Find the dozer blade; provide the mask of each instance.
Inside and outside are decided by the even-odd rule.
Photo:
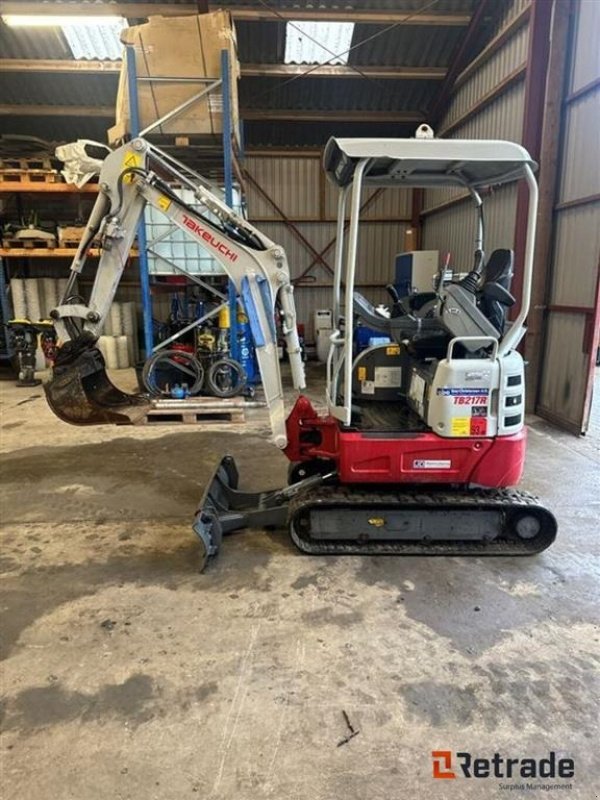
[[[64,346],[59,352],[51,379],[44,387],[48,403],[55,415],[65,422],[77,425],[122,424],[133,424],[141,418],[151,406],[151,401],[140,395],[130,395],[117,388],[108,377],[103,356],[97,348],[93,347],[74,352]]]
[[[287,499],[284,490],[260,492],[243,492],[238,490],[238,469],[232,456],[225,456],[219,463],[204,490],[193,524],[193,529],[201,543],[201,570],[210,557],[217,554],[224,535],[250,527],[259,528],[284,527],[287,517]]]

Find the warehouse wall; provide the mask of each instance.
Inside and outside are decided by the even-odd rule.
[[[247,155],[244,165],[249,177],[247,184],[247,200],[250,220],[274,241],[282,245],[287,253],[292,278],[298,279],[316,258],[311,246],[319,254],[336,236],[337,190],[325,179],[319,152],[307,156],[263,155]],[[364,212],[359,237],[356,285],[359,290],[375,303],[384,301],[388,296],[383,287],[392,280],[395,255],[403,250],[405,232],[410,226],[411,192],[406,190],[385,190],[378,195]],[[331,273],[322,264],[316,263],[302,280],[297,280],[295,294],[299,322],[305,324],[307,341],[314,342],[313,319],[315,309],[331,307]],[[335,248],[333,244],[323,257],[333,271]],[[372,196],[373,190],[363,192],[363,203]],[[282,213],[296,227],[296,232],[282,217]],[[264,196],[268,195],[280,211]]]
[[[551,278],[546,305],[545,350],[538,408],[539,413],[577,433],[587,429],[595,352],[598,342],[598,316],[600,269],[600,138],[598,134],[600,101],[600,53],[597,33],[600,28],[600,2],[582,2],[577,5],[571,31],[569,75],[563,103],[563,127],[561,135],[560,172],[554,212],[554,231],[551,261]]]
[[[487,46],[457,79],[450,104],[435,135],[462,138],[507,139],[520,142],[522,138],[525,88],[524,83],[529,31],[529,0],[513,0],[500,20]],[[423,213],[423,248],[451,252],[453,263],[460,269],[472,266],[476,220],[474,209],[468,198],[457,202],[457,198],[466,198],[462,189],[444,188],[425,190]],[[512,245],[515,227],[517,195],[514,185],[498,189],[486,205],[486,250],[489,254],[494,248]]]

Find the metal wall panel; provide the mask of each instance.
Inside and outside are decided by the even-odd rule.
[[[553,268],[551,286],[552,304],[586,307],[591,305],[596,291],[598,258],[600,251],[600,203],[562,210],[557,214],[555,226],[555,238],[553,252]]]
[[[511,36],[504,45],[486,62],[481,65],[456,92],[442,121],[442,129],[476,107],[479,101],[526,61],[528,45],[528,24]],[[451,252],[453,265],[460,270],[469,269],[473,258],[476,218],[472,204],[468,200],[425,216],[423,228],[423,248],[438,249],[440,253]],[[451,138],[472,139],[506,139],[520,142],[522,137],[525,87],[522,81],[506,91],[491,103],[475,113],[451,134]],[[513,247],[516,215],[516,186],[508,186],[500,189],[485,201],[486,221],[485,248],[487,255],[498,247]],[[425,190],[424,207],[426,211],[463,195],[465,190],[452,187]],[[529,0],[513,0],[507,7],[491,38],[501,33],[529,4]]]
[[[453,266],[460,271],[468,271],[473,263],[474,243],[477,219],[473,204],[467,200],[449,209],[433,214],[426,219],[423,241],[423,249],[438,249],[442,258],[445,252],[451,252]],[[485,249],[488,256],[495,248],[512,248],[516,215],[517,192],[516,185],[510,185],[500,189],[485,201],[485,216],[486,224]]]
[[[586,326],[585,318],[580,314],[563,314],[552,314],[548,320],[545,331],[546,356],[541,380],[540,401],[536,410],[540,415],[548,418],[553,422],[574,432],[579,432],[583,410],[582,406],[587,384],[589,355],[584,352],[581,344],[584,338]]]
[[[411,215],[412,203],[412,191],[405,189],[384,189],[364,212],[364,219],[374,218],[409,219]],[[326,179],[325,209],[327,218],[337,218],[338,189]],[[365,189],[363,191],[362,204],[374,194],[375,189]]]
[[[570,104],[567,109],[565,129],[563,136],[563,152],[559,202],[566,202],[600,193],[600,135],[598,123],[600,114],[600,91],[597,90]]]
[[[479,100],[494,89],[499,83],[520,67],[526,63],[528,47],[529,26],[526,25],[513,35],[503,48],[498,51],[457,90],[451,106],[443,121],[444,126],[453,122],[470,109],[474,107]]]
[[[405,223],[369,223],[365,221],[361,226],[358,245],[356,288],[374,303],[387,302],[388,297],[384,287],[393,280],[395,256],[402,251],[405,231],[409,226]],[[331,307],[332,301],[331,275],[322,265],[317,265],[309,272],[313,279],[308,278],[294,288],[299,322],[305,325],[306,341],[314,341],[313,319],[315,309]],[[298,278],[313,260],[313,256],[285,223],[267,222],[260,225],[262,231],[286,250],[292,278]],[[335,237],[335,223],[298,223],[297,228],[319,252]],[[334,246],[325,257],[332,268],[334,263]]]
[[[281,158],[250,156],[246,159],[245,168],[267,194],[288,217],[293,219],[317,217],[319,208],[319,176],[320,166],[318,158],[301,157],[297,158]],[[261,218],[278,216],[272,207],[249,182],[247,189],[247,203],[252,216]]]
[[[571,91],[576,91],[596,80],[600,73],[600,48],[597,34],[600,30],[600,4],[595,0],[588,0],[581,3],[578,13],[578,19],[574,37],[571,79]]]
[[[537,411],[554,422],[576,433],[585,432],[588,423],[596,348],[598,344],[600,257],[600,143],[597,120],[600,103],[600,88],[596,86],[595,90],[567,102],[561,140],[561,173],[556,200],[558,207],[555,213],[551,281],[548,297],[542,375]],[[600,24],[600,3],[579,1],[572,34],[570,70],[566,98],[600,78],[600,52],[598,48],[597,31]],[[577,205],[577,201],[596,196],[596,201]],[[569,202],[574,205],[562,209],[559,204]]]
[[[327,221],[301,221],[308,219],[315,220],[319,219],[323,177],[320,157],[288,157],[248,156],[245,165],[249,172],[295,225],[299,232],[319,254],[336,236],[337,189],[325,181],[323,210]],[[405,232],[410,226],[407,221],[411,216],[412,196],[411,190],[384,190],[365,211],[359,233],[356,285],[374,303],[386,302],[387,294],[383,287],[393,279],[395,255],[402,251]],[[298,278],[314,262],[314,255],[303,241],[277,214],[272,207],[249,183],[247,197],[250,220],[261,219],[257,226],[270,238],[283,246],[287,254],[292,278]],[[332,274],[322,265],[318,263],[310,269],[309,277],[296,287],[295,294],[299,322],[305,325],[305,335],[308,342],[314,342],[313,320],[315,309],[332,307]],[[334,244],[323,257],[333,270],[335,250]],[[374,190],[370,189],[363,192],[363,202],[373,194]],[[369,223],[369,219],[379,221]]]

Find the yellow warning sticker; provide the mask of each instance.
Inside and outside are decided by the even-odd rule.
[[[362,382],[366,380],[367,378],[367,370],[365,366],[359,366],[358,369],[357,373],[358,381]]]
[[[451,436],[470,436],[470,417],[454,417],[451,421]]]
[[[157,203],[158,205],[163,211],[167,211],[171,204],[171,200],[165,196],[161,195],[157,198]]]
[[[399,355],[400,351],[400,347],[396,345],[397,346],[390,346],[386,348],[386,355],[391,356],[395,355]]]
[[[137,167],[141,166],[142,162],[142,158],[141,154],[136,153],[132,151],[127,151],[124,156],[123,163],[123,168]],[[128,174],[123,178],[123,182],[127,183],[131,183],[133,179],[133,174]]]

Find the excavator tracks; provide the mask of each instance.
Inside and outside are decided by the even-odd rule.
[[[439,490],[392,492],[387,489],[359,489],[324,486],[299,495],[290,501],[288,512],[289,533],[294,543],[303,552],[316,555],[376,555],[515,556],[533,555],[546,549],[555,539],[557,527],[555,517],[530,494],[514,490]]]

